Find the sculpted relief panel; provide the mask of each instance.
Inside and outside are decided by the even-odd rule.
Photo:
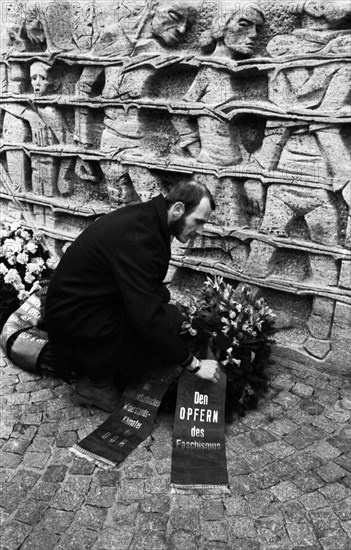
[[[208,185],[216,199],[217,207],[203,237],[174,250],[174,290],[194,289],[206,272],[217,273],[236,281],[251,283],[258,295],[264,295],[278,312],[277,352],[313,366],[343,371],[351,360],[351,353],[346,336],[351,324],[351,281],[350,84],[351,6],[347,0],[303,0],[294,2],[229,0],[68,1],[12,1],[2,3],[0,76],[1,88],[0,197],[2,210],[8,218],[18,217],[42,230],[53,253],[60,255],[64,246],[98,216],[129,203],[147,200],[182,179],[199,179]]]

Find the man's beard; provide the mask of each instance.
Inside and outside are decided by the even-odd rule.
[[[185,216],[183,213],[182,216],[176,220],[174,220],[170,221],[169,226],[171,235],[178,239],[184,229],[185,225]]]

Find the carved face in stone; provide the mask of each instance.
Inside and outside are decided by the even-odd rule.
[[[170,1],[160,0],[155,6],[153,10],[153,16],[151,22],[152,33],[156,38],[168,46],[173,46],[179,43],[185,33],[190,14],[193,11],[189,2],[175,1]]]
[[[253,52],[256,42],[257,37],[264,23],[264,19],[260,12],[253,8],[248,7],[244,10],[240,10],[229,19],[224,33],[223,40],[224,44],[232,53],[234,57],[238,56],[250,56]]]
[[[50,83],[50,79],[49,77],[48,68],[42,62],[36,62],[31,65],[30,72],[31,83],[33,88],[34,93],[40,95],[44,95],[47,90]]]

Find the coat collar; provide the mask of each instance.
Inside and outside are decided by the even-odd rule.
[[[171,254],[170,250],[171,236],[169,227],[168,222],[168,212],[163,194],[160,194],[154,198],[150,201],[157,213],[160,222],[161,232],[168,245],[169,255]]]

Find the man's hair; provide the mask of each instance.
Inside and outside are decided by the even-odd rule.
[[[226,33],[230,22],[235,19],[239,20],[241,16],[246,16],[249,11],[254,11],[262,17],[263,22],[265,22],[265,15],[260,6],[253,1],[253,2],[242,1],[231,6],[228,1],[221,1],[218,6],[218,13],[213,19],[211,29],[204,32],[201,36],[201,46],[205,49],[216,44],[221,39],[223,39]]]
[[[208,198],[212,210],[215,210],[216,206],[212,195],[208,188],[203,184],[199,182],[193,182],[181,181],[172,187],[165,197],[167,209],[177,202],[182,202],[185,208],[184,215],[189,215],[195,210],[204,197]]]

